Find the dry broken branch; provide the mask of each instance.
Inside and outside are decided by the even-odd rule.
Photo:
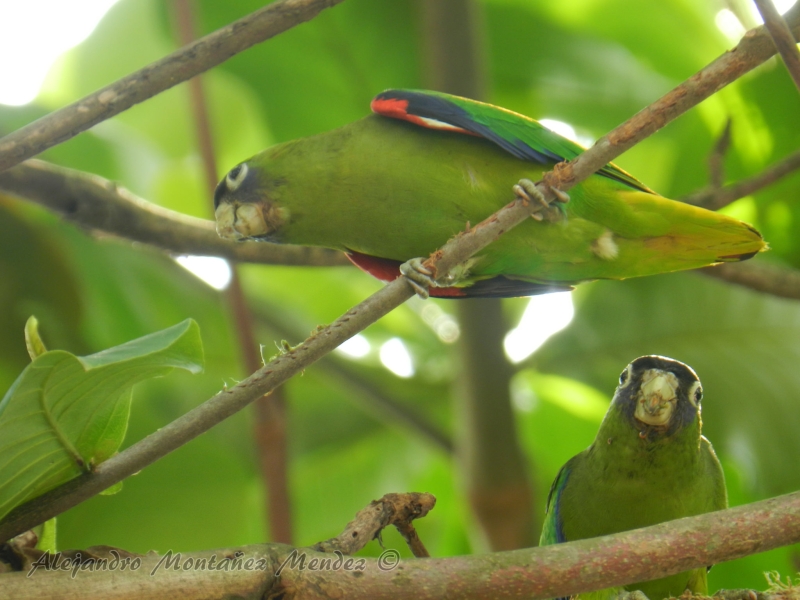
[[[413,520],[425,517],[434,507],[436,500],[431,493],[389,493],[378,500],[372,501],[370,505],[358,512],[356,516],[337,537],[315,544],[311,549],[322,552],[331,552],[338,551],[344,554],[354,554],[375,538],[379,538],[381,530],[393,524],[406,540],[414,556],[420,558],[430,556],[418,536],[412,524]]]

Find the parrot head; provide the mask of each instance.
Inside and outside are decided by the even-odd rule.
[[[216,187],[214,198],[215,215],[217,232],[223,238],[239,240],[244,239],[255,239],[272,241],[275,234],[288,219],[289,215],[288,209],[277,204],[269,195],[270,185],[262,185],[257,171],[249,166],[247,161],[232,168]]]
[[[617,404],[640,432],[640,437],[647,438],[664,434],[668,436],[692,422],[700,416],[700,403],[703,394],[701,382],[692,368],[679,361],[661,356],[651,355],[637,358],[628,365],[620,376],[619,385],[616,391],[613,402]]]

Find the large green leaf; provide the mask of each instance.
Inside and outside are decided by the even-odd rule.
[[[172,327],[89,356],[79,357],[62,350],[48,351],[37,357],[20,375],[0,403],[0,519],[16,506],[53,488],[89,470],[115,453],[124,439],[130,410],[132,385],[142,380],[167,374],[177,367],[196,373],[202,369],[202,347],[197,324],[189,319]]]

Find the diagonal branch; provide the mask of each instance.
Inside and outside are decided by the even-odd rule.
[[[221,63],[235,55],[292,27],[313,18],[324,9],[338,4],[343,0],[281,0],[260,9],[99,90],[72,104],[56,111],[0,139],[0,172],[53,146],[69,139],[81,132],[141,102]]]
[[[800,52],[789,28],[775,6],[772,0],[754,0],[755,3],[774,42],[783,59],[789,73],[798,89],[800,91]]]
[[[38,203],[80,226],[155,246],[174,254],[212,255],[236,261],[286,265],[329,266],[351,264],[340,252],[319,248],[280,245],[257,242],[232,242],[218,237],[213,222],[185,215],[148,202],[112,182],[97,176],[35,160],[30,160],[0,174],[0,191]]]
[[[0,524],[0,542],[22,532],[60,513],[131,475],[198,436],[303,370],[342,343],[401,304],[414,293],[405,278],[399,278],[368,298],[326,327],[319,329],[300,345],[277,357],[234,387],[223,390],[202,404],[98,466],[93,472],[81,476],[15,509]],[[570,163],[560,163],[544,176],[544,181],[565,190],[570,188],[664,125],[774,54],[774,47],[763,26],[749,32],[735,49],[725,54],[657,101],[615,129]],[[454,237],[427,260],[434,273],[446,273],[532,214],[532,208],[517,200],[492,215],[475,227]],[[792,26],[800,29],[800,3],[792,11]],[[540,182],[539,189],[552,198],[554,193]]]
[[[800,151],[797,151],[752,177],[723,187],[701,190],[683,197],[681,201],[712,210],[717,210],[729,204],[738,199],[751,194],[770,185],[785,176],[800,168]]]

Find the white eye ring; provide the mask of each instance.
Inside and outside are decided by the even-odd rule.
[[[632,370],[632,364],[629,364],[625,369],[620,375],[619,380],[619,387],[621,388],[625,387],[629,384],[631,380]]]
[[[235,191],[241,184],[247,176],[249,170],[246,163],[242,163],[230,170],[226,177],[226,184],[229,191]]]
[[[692,384],[690,390],[689,388],[688,398],[690,402],[693,406],[697,407],[703,397],[703,392],[701,384],[698,380]]]

